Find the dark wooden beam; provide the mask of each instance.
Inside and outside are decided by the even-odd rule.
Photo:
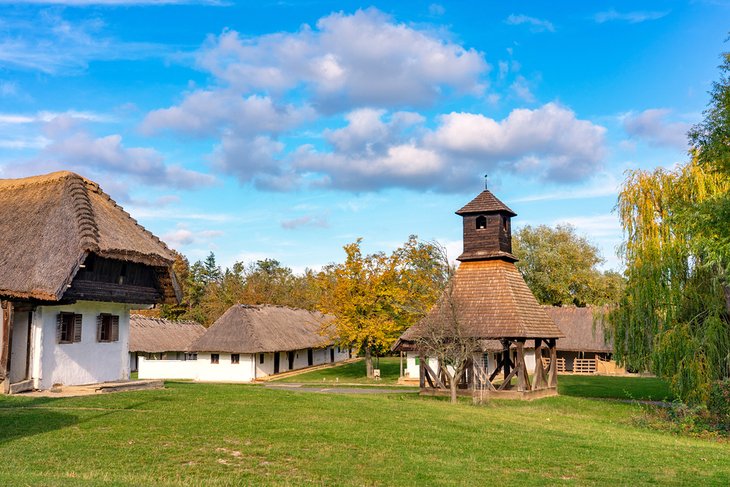
[[[425,368],[424,366],[425,358],[423,354],[419,354],[419,385],[421,389],[425,388]]]
[[[2,393],[7,394],[10,389],[10,380],[9,376],[10,372],[11,348],[13,321],[13,301],[4,300],[0,302],[0,306],[2,309],[2,323],[1,338],[2,342],[0,348],[0,382],[2,385]]]
[[[438,388],[442,388],[446,389],[446,388],[443,383],[430,367],[428,363],[424,363],[424,366],[427,373],[427,377],[428,379],[429,375],[433,377],[433,379],[438,387]],[[434,387],[434,382],[432,382],[429,378],[429,383],[431,387]]]

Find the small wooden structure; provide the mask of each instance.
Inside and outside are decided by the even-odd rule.
[[[490,397],[517,398],[528,399],[557,394],[557,340],[564,335],[538,303],[514,264],[518,260],[512,255],[511,236],[511,218],[517,215],[486,189],[456,213],[463,218],[463,253],[457,258],[461,263],[453,278],[452,295],[459,303],[462,335],[483,341],[482,353],[476,353],[468,365],[460,387],[462,392],[482,399]],[[419,337],[424,335],[425,319],[406,331],[393,346],[393,350],[419,352],[420,384],[422,394],[442,394],[448,391],[447,376],[434,370],[419,346]],[[501,345],[496,365],[490,373],[484,358],[484,353],[496,342]],[[525,347],[534,344],[535,354],[535,367],[529,371],[525,359]],[[546,369],[543,359],[544,354],[550,358],[550,367]],[[441,302],[431,310],[431,314],[438,312]]]

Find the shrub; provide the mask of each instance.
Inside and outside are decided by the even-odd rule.
[[[725,379],[713,382],[711,386],[707,406],[708,410],[712,416],[718,427],[726,430],[730,430],[730,377]]]

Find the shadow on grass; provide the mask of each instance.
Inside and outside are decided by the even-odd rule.
[[[10,398],[0,402],[0,445],[19,439],[79,425],[91,421],[138,408],[152,401],[144,401],[131,404],[119,409],[89,408],[80,407],[75,411],[72,406],[67,410],[59,408],[55,409],[53,405],[60,402],[61,398],[36,397],[19,399]],[[84,412],[83,417],[80,411]]]

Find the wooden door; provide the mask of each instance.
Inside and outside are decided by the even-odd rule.
[[[279,373],[280,365],[280,354],[279,352],[275,352],[274,355],[274,374]]]
[[[330,347],[330,358],[331,362],[334,362],[335,360],[335,351],[333,346],[331,349]]]
[[[287,351],[288,359],[288,368],[289,370],[293,370],[294,366],[294,361],[295,355],[293,351],[289,351],[288,353]]]
[[[308,366],[312,366],[313,364],[313,351],[311,348],[307,350],[307,356]]]

